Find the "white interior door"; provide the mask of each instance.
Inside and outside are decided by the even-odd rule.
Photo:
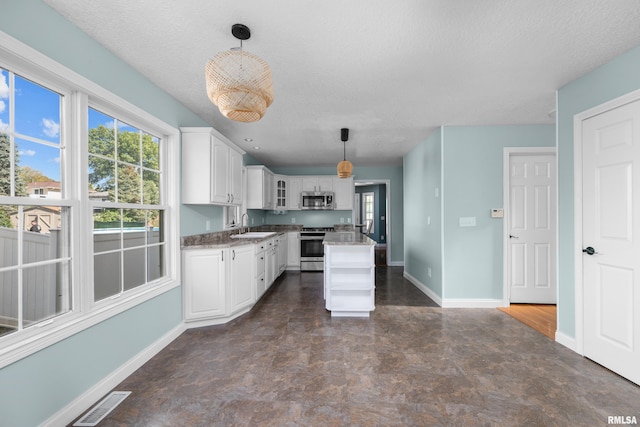
[[[583,297],[583,331],[584,355],[640,385],[640,193],[640,101],[636,101],[602,113],[582,121],[582,218],[583,224],[582,241],[584,250],[582,255]]]
[[[556,154],[512,153],[509,157],[509,174],[507,230],[509,237],[506,250],[508,267],[509,301],[513,303],[531,303],[556,304]]]

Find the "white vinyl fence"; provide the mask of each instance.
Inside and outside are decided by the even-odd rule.
[[[120,251],[111,254],[115,256],[102,258],[103,262],[96,262],[94,266],[95,299],[98,300],[120,292],[119,271],[123,273],[125,291],[163,276],[162,255],[162,246],[154,246],[161,240],[158,229],[126,230],[123,236],[122,244],[126,251],[123,258],[123,269],[120,268]],[[71,309],[69,296],[70,288],[69,267],[65,261],[46,265],[25,268],[23,275],[23,326],[44,320]],[[24,232],[24,241],[23,264],[65,258],[68,254],[63,242],[62,230],[52,229],[47,234]],[[18,327],[18,274],[16,270],[0,272],[0,326]],[[0,227],[0,267],[16,266],[18,262],[18,230]],[[100,230],[94,236],[94,252],[111,251],[120,247],[120,231]],[[135,249],[126,249],[140,246]]]
[[[66,279],[59,277],[60,263],[38,266],[24,269],[23,280],[23,297],[22,301],[24,326],[54,316],[57,311],[57,295],[67,295],[67,286]],[[59,247],[60,230],[52,229],[49,234],[24,232],[23,264],[56,259],[64,256]],[[18,275],[16,270],[0,272],[0,325],[15,327],[18,325]],[[0,265],[4,267],[15,266],[18,262],[18,230],[0,227]]]

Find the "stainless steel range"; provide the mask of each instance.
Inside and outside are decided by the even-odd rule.
[[[304,227],[300,233],[300,271],[323,271],[324,267],[324,249],[322,243],[326,232],[333,231],[333,227]]]

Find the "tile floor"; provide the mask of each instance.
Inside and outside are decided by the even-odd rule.
[[[134,392],[99,425],[102,426],[504,426],[605,426],[609,415],[630,415],[640,419],[640,388],[573,352],[496,309],[441,309],[402,277],[402,267],[377,268],[376,309],[369,319],[332,319],[322,304],[322,273],[285,273],[251,312],[225,325],[188,330],[115,389]]]

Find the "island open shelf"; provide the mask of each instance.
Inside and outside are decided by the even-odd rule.
[[[324,241],[324,292],[326,309],[331,311],[331,317],[369,317],[371,311],[375,310],[375,273],[374,252],[375,242],[363,234],[352,232],[337,232],[335,233],[326,233]]]

